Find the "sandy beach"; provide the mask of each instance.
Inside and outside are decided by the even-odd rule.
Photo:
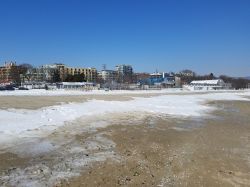
[[[149,94],[145,95],[141,94],[128,94],[124,95],[118,95],[120,96],[114,95],[116,96],[110,95],[85,95],[65,96],[28,96],[22,97],[20,100],[20,96],[4,96],[0,97],[0,101],[1,105],[0,108],[3,109],[13,108],[18,109],[38,109],[44,107],[52,106],[55,105],[59,105],[63,103],[78,102],[86,102],[86,101],[95,99],[95,100],[116,101],[125,101],[132,100],[134,96],[135,97],[149,97],[158,96],[162,94]]]
[[[12,96],[8,95],[0,96],[1,116],[0,129],[1,135],[0,142],[1,146],[0,153],[0,186],[141,186],[248,186],[250,182],[250,146],[250,115],[249,92],[240,92],[224,93],[216,92],[214,93],[153,93],[90,95],[70,95],[50,96],[40,95]],[[9,125],[23,126],[19,130],[5,127]],[[33,121],[32,116],[38,116],[39,125]]]
[[[192,120],[169,120],[158,118],[147,118],[141,123],[134,126],[125,126],[120,125],[107,128],[103,131],[109,132],[108,137],[112,139],[116,144],[117,155],[121,155],[121,159],[118,163],[110,160],[95,165],[82,174],[81,176],[62,183],[61,186],[249,186],[250,182],[250,172],[249,157],[250,151],[249,147],[250,139],[250,128],[249,123],[250,103],[229,101],[229,102],[218,101],[210,104],[228,110],[224,111],[219,110],[213,113],[214,117],[212,119]]]

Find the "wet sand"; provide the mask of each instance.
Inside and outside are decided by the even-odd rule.
[[[193,118],[188,119],[150,116],[136,120],[129,121],[128,119],[136,119],[138,114],[122,114],[112,119],[112,125],[107,127],[88,132],[80,130],[73,134],[69,129],[65,128],[49,135],[48,139],[53,139],[62,138],[65,142],[62,147],[71,147],[76,144],[85,147],[85,142],[101,134],[104,138],[112,141],[115,145],[108,148],[105,147],[87,151],[83,156],[88,157],[97,153],[103,153],[111,151],[114,157],[108,157],[106,160],[88,163],[79,176],[55,182],[53,186],[68,186],[72,187],[89,186],[249,186],[250,180],[250,102],[242,101],[214,101],[207,104],[218,108],[209,117]],[[0,103],[3,108],[7,107],[20,108],[35,109],[46,106],[50,106],[62,102],[81,102],[90,99],[98,99],[123,100],[132,99],[132,96],[108,96],[64,96],[56,97],[52,96],[46,97],[37,96],[20,97],[15,97],[11,96],[11,102],[5,102],[6,100],[1,97]],[[6,153],[0,154],[0,174],[10,173],[17,168],[25,168],[38,163],[44,163],[49,167],[51,167],[67,157],[72,157],[75,155],[61,155],[59,150],[57,153],[51,152],[47,154],[36,156],[22,156],[11,153]],[[76,123],[83,126],[87,123],[92,123],[83,119],[78,119]],[[11,186],[2,184],[0,178],[0,185],[5,186]],[[99,120],[103,120],[101,115]]]

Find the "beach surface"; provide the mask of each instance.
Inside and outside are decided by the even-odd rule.
[[[250,91],[238,91],[190,92],[179,90],[131,91],[115,91],[109,92],[97,91],[91,92],[69,91],[38,91],[0,92],[0,186],[74,186],[211,186],[249,186],[250,182]]]

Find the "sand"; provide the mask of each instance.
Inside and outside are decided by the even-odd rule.
[[[96,100],[117,101],[125,101],[132,100],[134,96],[135,97],[149,97],[161,95],[163,94],[127,94],[125,95],[86,95],[72,96],[74,95],[66,96],[0,96],[0,109],[6,109],[10,108],[21,109],[29,109],[33,110],[41,108],[55,105],[59,105],[63,103],[76,102],[84,102],[88,100],[96,99]]]
[[[99,116],[99,120],[111,121],[112,125],[108,127],[86,132],[80,130],[76,133],[71,133],[70,126],[49,135],[47,138],[51,140],[62,138],[65,142],[63,147],[71,147],[77,144],[85,146],[85,143],[95,137],[102,136],[104,142],[108,140],[112,141],[115,145],[108,148],[104,146],[97,149],[89,150],[83,155],[88,158],[97,153],[111,153],[113,155],[101,161],[88,163],[84,169],[82,169],[79,176],[72,177],[58,181],[51,186],[68,186],[72,187],[89,186],[250,186],[250,102],[244,101],[214,101],[207,104],[217,108],[217,110],[212,112],[210,116],[198,118],[174,118],[151,116],[141,118],[139,114],[126,114],[118,115],[114,118],[111,116]],[[93,99],[122,100],[132,99],[132,96],[124,95],[126,96],[82,96],[38,97],[42,100],[36,101],[38,96],[35,98],[31,96],[23,97],[14,97],[10,102],[0,97],[1,108],[9,107],[18,108],[35,109],[46,106],[49,106],[63,102],[81,102],[89,99]],[[74,155],[60,155],[60,150],[56,152],[52,152],[39,156],[25,156],[21,157],[12,153],[6,153],[0,154],[0,174],[5,173],[18,167],[23,168],[40,163],[44,163],[48,166],[51,167],[61,160]],[[85,119],[79,119],[75,122],[80,127],[92,122]]]
[[[122,158],[120,162],[115,162],[111,160],[97,164],[87,171],[83,172],[81,176],[63,183],[59,186],[127,186],[250,186],[250,160],[249,156],[250,152],[250,103],[237,101],[238,102],[216,102],[210,104],[222,107],[227,110],[214,113],[215,118],[211,119],[195,120],[166,120],[158,118],[154,119],[154,127],[151,126],[152,118],[145,119],[145,122],[136,126],[114,126],[104,130],[113,132],[108,135],[116,144],[116,151]],[[187,124],[192,124],[190,128],[186,128]]]
[[[114,94],[111,92],[103,95],[97,94],[90,95],[90,94],[86,95],[85,96],[83,91],[83,95],[60,95],[56,96],[52,95],[48,96],[34,95],[17,96],[1,95],[0,98],[0,109],[6,109],[10,108],[21,109],[29,109],[33,110],[38,109],[43,107],[47,107],[55,105],[59,105],[63,103],[76,102],[84,102],[88,100],[97,99],[95,100],[117,101],[125,101],[132,100],[134,96],[135,97],[150,97],[164,95],[186,95],[205,94],[210,92],[203,92],[199,93],[199,92],[196,93],[192,92],[162,93],[148,93],[146,92],[142,93],[136,92],[134,93],[132,92],[128,94]],[[218,90],[216,93],[220,93]]]

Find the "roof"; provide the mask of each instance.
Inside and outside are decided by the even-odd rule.
[[[189,84],[214,84],[212,85],[217,84],[218,84],[224,81],[220,79],[216,79],[214,80],[201,80],[193,81]]]
[[[162,74],[157,72],[150,74],[152,76],[157,75],[158,76],[162,76]]]
[[[82,86],[87,85],[91,85],[94,83],[86,82],[61,82],[62,85],[73,86]]]

